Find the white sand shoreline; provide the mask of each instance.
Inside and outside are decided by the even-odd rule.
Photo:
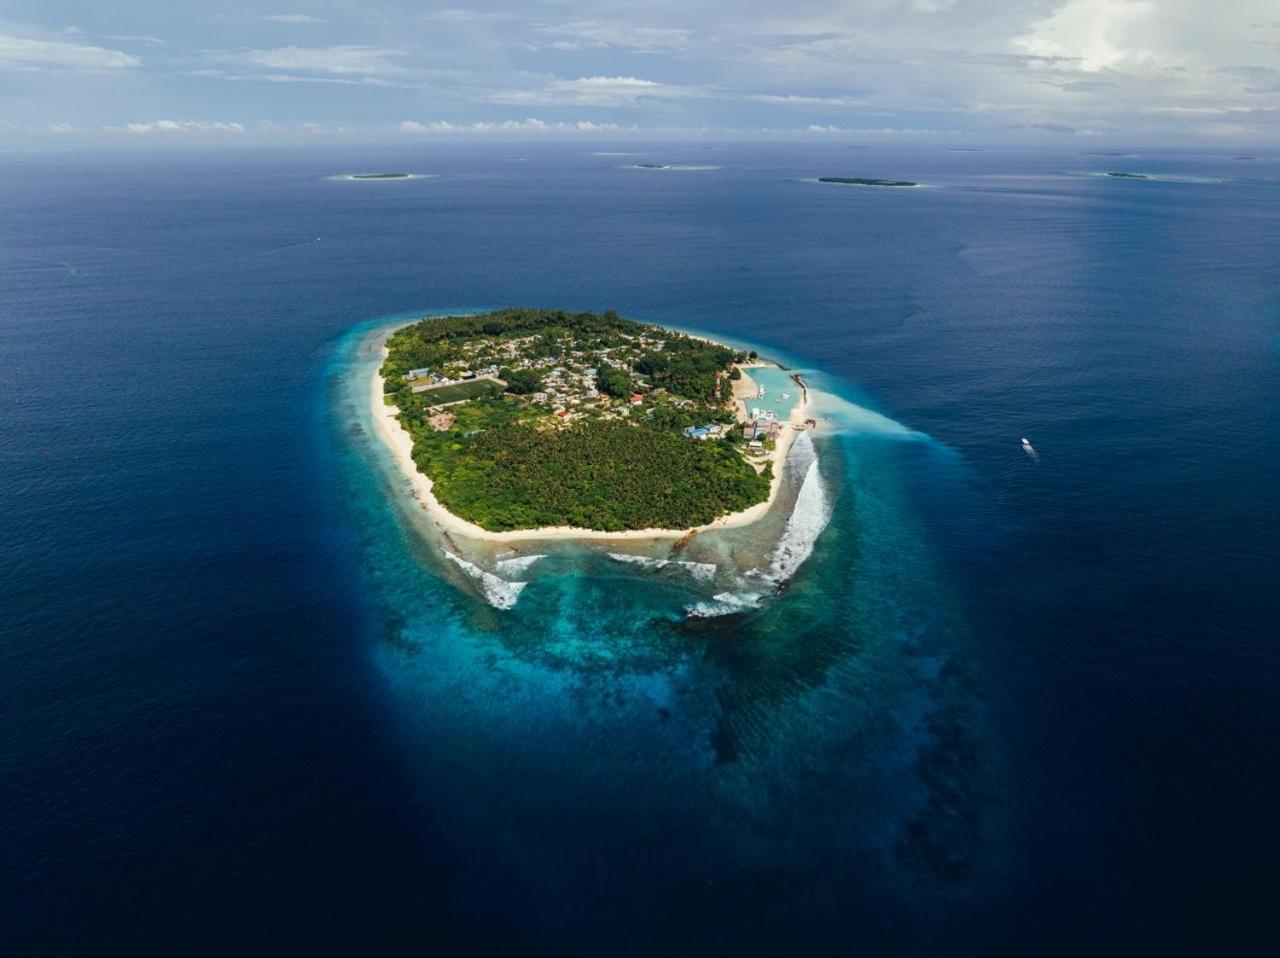
[[[498,532],[489,531],[452,513],[442,505],[432,492],[432,481],[418,469],[412,458],[412,439],[397,419],[397,409],[386,404],[381,366],[388,353],[386,340],[394,329],[384,329],[378,334],[377,347],[381,358],[370,380],[370,410],[376,433],[390,450],[398,468],[410,484],[413,497],[441,528],[451,534],[488,542],[516,542],[542,540],[589,540],[594,541],[677,540],[707,531],[746,526],[764,517],[775,502],[782,484],[783,466],[792,442],[802,429],[807,411],[808,390],[792,410],[788,423],[778,440],[771,460],[773,464],[771,487],[767,499],[747,509],[725,515],[707,524],[683,529],[650,529],[619,531],[605,531],[566,526],[546,527]]]

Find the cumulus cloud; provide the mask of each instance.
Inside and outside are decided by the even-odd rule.
[[[920,128],[870,127],[858,128],[842,127],[833,125],[811,124],[805,128],[804,132],[810,134],[844,136],[848,135],[895,136],[921,136],[956,135],[957,131]]]
[[[419,15],[418,19],[429,22],[454,23],[494,22],[515,19],[513,14],[496,11],[480,11],[457,8],[444,8]]]
[[[555,38],[549,45],[561,49],[614,48],[642,53],[651,53],[687,50],[693,43],[693,31],[682,27],[633,26],[625,23],[596,20],[579,20],[561,24],[537,27],[537,33]]]
[[[667,84],[631,76],[587,76],[571,80],[557,79],[537,88],[501,91],[479,97],[485,102],[508,104],[534,104],[607,107],[633,104],[642,99],[680,98],[699,95],[697,91],[687,87]]]
[[[140,135],[163,134],[230,134],[241,135],[247,132],[245,127],[237,122],[198,120],[175,121],[162,119],[148,122],[132,122],[119,127],[108,127],[113,132],[121,132]]]
[[[1280,25],[1273,0],[1227,0],[1210,9],[1203,0],[801,0],[781,6],[764,0],[699,0],[693,3],[598,3],[570,0],[535,5],[496,0],[424,10],[407,0],[315,7],[287,0],[219,21],[217,51],[183,44],[177,22],[160,57],[149,38],[92,34],[60,27],[0,25],[0,70],[8,71],[24,116],[59,117],[87,130],[135,115],[267,115],[296,127],[299,117],[387,132],[410,105],[386,88],[412,89],[441,116],[486,115],[480,104],[499,104],[522,116],[569,117],[588,114],[598,123],[634,123],[649,130],[804,131],[808,124],[847,132],[957,129],[998,140],[1105,134],[1131,143],[1234,136],[1280,142]],[[20,88],[22,71],[96,74],[79,90],[75,76]],[[323,41],[281,46],[280,33],[292,23],[309,34],[319,19]]]
[[[68,42],[0,35],[0,68],[35,69],[80,71],[117,71],[140,66],[140,60],[126,53],[101,47]]]
[[[845,97],[763,94],[748,94],[742,98],[750,102],[789,106],[810,107],[837,107],[866,106],[866,101],[859,98]]]
[[[412,134],[433,133],[447,134],[466,133],[600,133],[619,132],[625,128],[618,124],[609,122],[601,123],[586,120],[550,122],[531,117],[521,120],[510,120],[497,122],[479,121],[461,124],[444,121],[423,122],[413,121],[402,121],[398,127],[399,131]]]
[[[308,47],[290,46],[271,49],[250,50],[239,53],[221,55],[224,59],[281,71],[340,75],[397,76],[409,72],[402,61],[406,54],[401,50],[365,45],[352,44],[326,47]]]

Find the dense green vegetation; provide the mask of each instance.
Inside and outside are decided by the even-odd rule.
[[[616,398],[626,398],[631,395],[635,387],[632,378],[624,371],[612,368],[607,368],[598,372],[596,378],[597,388],[602,392]]]
[[[734,362],[746,358],[730,348],[621,318],[611,311],[599,314],[529,309],[508,309],[484,315],[427,319],[398,330],[388,338],[388,356],[383,367],[388,400],[413,439],[415,464],[433,480],[436,497],[453,513],[493,531],[563,525],[611,531],[645,528],[687,528],[765,500],[772,473],[757,473],[740,455],[741,432],[726,430],[726,438],[700,442],[684,437],[682,428],[712,421],[733,422],[728,406]],[[414,393],[404,374],[411,370],[482,370],[496,367],[507,388],[502,394],[494,383],[460,382]],[[469,389],[488,393],[448,407],[452,420],[434,415],[442,403],[455,401],[454,391]],[[568,410],[552,401],[557,388],[574,393]],[[628,401],[636,392],[643,397],[638,407]]]
[[[820,177],[818,182],[841,184],[891,187],[909,187],[918,186],[916,182],[871,178],[855,177],[851,178],[843,177]]]
[[[517,395],[532,394],[542,389],[543,383],[543,377],[534,369],[512,369],[506,366],[499,371],[499,376],[507,385],[507,391]]]
[[[415,459],[433,479],[435,494],[449,510],[492,531],[562,525],[611,531],[657,527],[683,528],[708,522],[725,513],[745,508],[766,498],[770,479],[751,470],[728,442],[691,442],[674,432],[617,421],[591,421],[564,429],[540,430],[526,424],[506,424],[477,433],[460,449],[457,443],[432,437],[415,445]],[[448,442],[448,451],[437,448]]]

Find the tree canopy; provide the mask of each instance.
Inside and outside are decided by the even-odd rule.
[[[723,439],[697,441],[684,437],[683,428],[713,420],[730,423],[731,372],[740,356],[731,348],[622,318],[611,310],[601,314],[513,308],[482,315],[429,318],[402,328],[389,337],[383,371],[389,401],[399,408],[399,419],[412,438],[414,463],[433,480],[434,494],[452,513],[492,531],[563,525],[610,531],[646,528],[687,528],[751,506],[767,498],[771,472],[757,473],[739,452],[740,433],[727,430]],[[507,385],[505,394],[487,394],[450,404],[451,419],[433,415],[444,397],[452,400],[456,387],[442,386],[416,392],[405,372],[448,369],[494,370]],[[531,403],[527,396],[546,391],[555,396],[542,406]],[[644,398],[638,409],[627,400],[637,392]],[[572,392],[573,414],[556,403],[569,401]],[[595,384],[602,396],[585,389]]]

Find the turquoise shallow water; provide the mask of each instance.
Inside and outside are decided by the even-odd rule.
[[[816,443],[829,523],[795,576],[757,610],[713,619],[689,618],[688,608],[724,584],[702,585],[666,568],[659,573],[602,559],[600,548],[572,548],[532,564],[521,576],[529,581],[513,610],[495,609],[474,591],[443,580],[448,570],[379,441],[368,431],[367,380],[373,361],[360,327],[340,343],[334,375],[338,429],[347,439],[346,475],[387,631],[375,651],[409,763],[418,777],[433,834],[457,854],[456,907],[481,916],[495,888],[552,942],[565,921],[579,924],[586,942],[624,922],[681,909],[691,887],[715,900],[724,875],[788,875],[787,888],[770,891],[803,910],[804,880],[816,870],[891,888],[905,882],[940,894],[994,877],[1000,857],[998,761],[988,748],[977,678],[968,657],[963,616],[903,494],[898,472],[903,444],[918,445],[932,469],[955,472],[960,466],[925,437],[884,421],[847,400],[827,402],[827,425]],[[790,406],[779,394],[799,391],[786,372],[774,369],[762,378],[780,410]],[[958,744],[963,751],[938,766],[928,757]],[[842,849],[842,862],[828,858],[833,845]]]
[[[750,370],[750,378],[765,389],[765,397],[750,398],[745,401],[749,413],[753,409],[770,412],[781,422],[786,422],[793,408],[802,399],[802,390],[790,377],[790,372],[774,367],[765,366]]]

